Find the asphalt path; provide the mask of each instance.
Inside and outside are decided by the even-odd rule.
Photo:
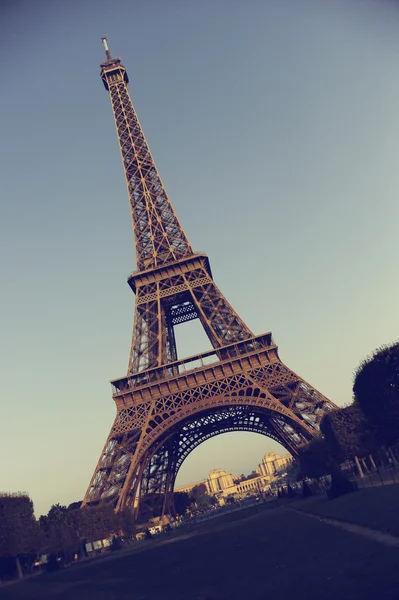
[[[48,574],[0,589],[0,598],[7,600],[43,599],[68,600],[178,600],[182,599],[199,600],[271,599],[276,600],[298,599],[315,600],[365,600],[378,598],[399,599],[399,548],[363,536],[326,522],[286,508],[264,508],[256,513],[232,522],[227,517],[201,524],[196,529],[182,533],[180,537],[165,538],[129,554],[117,555],[68,568],[58,573]]]

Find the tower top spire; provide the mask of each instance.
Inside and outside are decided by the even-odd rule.
[[[106,55],[108,60],[111,60],[111,53],[110,53],[106,37],[101,37],[102,41]]]
[[[105,36],[102,41],[107,56],[107,60],[101,64],[101,77],[105,88],[110,94],[128,190],[135,237],[137,267],[140,271],[158,267],[193,255],[193,250],[174,211],[155,164],[131,100],[127,85],[129,81],[126,70],[119,58],[112,57]]]

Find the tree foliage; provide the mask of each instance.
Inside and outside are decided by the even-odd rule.
[[[207,494],[207,489],[205,485],[206,484],[200,483],[192,488],[191,493],[192,498],[196,501],[198,499]]]
[[[58,504],[54,504],[50,509],[48,514],[39,518],[39,523],[44,536],[45,543],[42,549],[45,553],[49,553],[58,555],[62,555],[69,561],[71,557],[71,554],[79,550],[80,544],[74,521],[72,517],[72,512],[65,506]]]
[[[28,554],[38,550],[40,543],[40,530],[33,511],[33,504],[28,495],[22,493],[12,494],[5,493],[0,495],[0,557],[10,556],[15,558],[19,577],[23,577],[18,557],[22,554]]]
[[[299,449],[299,457],[301,477],[317,478],[330,473],[331,469],[331,457],[330,457],[327,445],[324,439],[320,438],[315,438],[303,447]]]
[[[40,537],[38,526],[33,511],[33,503],[27,494],[1,494],[0,499],[0,556],[4,556],[8,555],[15,556],[19,554],[28,553],[38,548]]]
[[[71,554],[80,551],[81,541],[91,542],[107,538],[112,534],[122,534],[131,540],[135,532],[135,524],[132,511],[126,507],[116,514],[111,504],[104,504],[94,507],[80,508],[81,502],[71,504],[68,508],[58,504],[52,506],[48,514],[39,518],[40,525],[46,537],[46,551],[69,558]]]
[[[120,524],[117,516],[114,511],[113,506],[109,504],[101,504],[94,507],[85,507],[74,512],[75,524],[78,528],[80,537],[84,538],[87,542],[91,542],[108,538],[111,534],[119,532]]]
[[[137,517],[137,523],[147,523],[153,518],[161,516],[163,508],[164,500],[164,495],[160,493],[151,493],[143,496],[140,500],[139,511]]]
[[[353,389],[355,400],[368,420],[378,442],[382,445],[393,445],[399,441],[399,341],[397,343],[377,349],[372,356],[363,361],[356,370]]]
[[[357,490],[357,486],[354,482],[350,481],[344,473],[338,468],[334,465],[332,465],[331,476],[331,486],[327,493],[329,498],[333,499],[345,494],[353,492]]]
[[[213,505],[217,504],[217,499],[213,496],[208,494],[205,484],[201,483],[193,488],[191,492],[191,496],[192,500],[196,505],[199,508],[203,509]]]
[[[126,538],[131,539],[135,534],[136,529],[134,517],[132,510],[128,507],[124,507],[118,514],[117,512],[116,519],[117,527],[123,534]]]
[[[174,504],[175,510],[177,515],[184,515],[193,500],[187,492],[174,492]]]
[[[299,460],[293,460],[287,465],[286,470],[287,476],[287,480],[289,483],[293,483],[300,479],[300,473],[301,469],[300,465]]]
[[[370,429],[368,421],[357,403],[353,405],[335,410],[325,414],[321,422],[320,427],[332,458],[339,463],[349,459],[353,459],[356,456],[363,457],[371,453],[375,449],[376,443]]]

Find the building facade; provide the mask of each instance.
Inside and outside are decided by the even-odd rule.
[[[265,454],[257,470],[261,475],[266,475],[273,476],[284,471],[287,467],[292,461],[292,456],[288,454],[282,456],[275,452],[270,452]]]
[[[188,484],[175,488],[175,492],[186,492],[190,494],[193,488],[201,484],[205,485],[207,493],[216,497],[220,504],[224,504],[227,497],[231,496],[238,499],[258,494],[270,492],[272,485],[276,483],[278,479],[284,475],[284,471],[291,462],[293,458],[289,454],[282,456],[275,452],[265,454],[257,470],[260,476],[241,481],[239,477],[234,477],[229,473],[221,469],[215,469],[210,472],[207,479]]]
[[[186,493],[191,494],[193,488],[202,484],[205,485],[207,493],[210,494],[212,493],[209,484],[208,479],[204,479],[199,481],[181,486],[177,488],[175,488],[174,492],[182,492]]]
[[[216,495],[220,492],[222,492],[226,489],[233,487],[234,483],[232,475],[221,469],[215,469],[210,472],[208,478],[208,483],[210,490],[210,494]]]

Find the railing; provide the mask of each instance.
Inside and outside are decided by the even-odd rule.
[[[175,263],[181,261],[194,257],[198,256],[207,257],[206,253],[201,251],[197,251],[190,254],[188,254],[177,259],[174,259],[170,261],[160,264],[156,266],[150,265],[144,268],[136,269],[128,275],[127,282],[131,278],[140,273],[158,269],[162,267],[162,268]]]
[[[274,343],[271,332],[265,334],[231,344],[196,355],[158,367],[152,368],[127,377],[111,381],[113,388],[115,394],[133,388],[173,377],[200,369],[217,362],[256,352],[263,348],[269,348],[274,346]]]

